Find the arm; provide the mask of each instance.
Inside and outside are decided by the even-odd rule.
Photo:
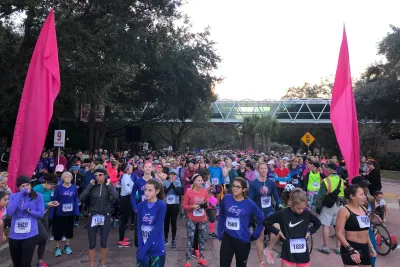
[[[107,187],[107,188],[109,195],[114,199],[112,200],[117,200],[119,197],[118,193],[115,189],[113,184],[111,182]]]
[[[309,177],[309,173],[308,173],[304,176],[303,189],[306,193],[307,191],[308,181]]]
[[[225,184],[225,180],[223,175],[223,171],[221,167],[220,168],[221,172],[220,170],[219,183],[220,185],[224,185]]]
[[[93,186],[92,182],[91,184],[90,182],[89,184],[81,194],[80,197],[80,199],[83,203],[86,200],[90,193],[90,191]]]
[[[143,239],[141,230],[142,224],[142,216],[141,209],[137,209],[137,221],[137,230],[136,232],[138,236],[138,251],[139,253],[142,249],[143,245]]]
[[[309,218],[313,225],[313,226],[308,229],[310,230],[308,230],[311,235],[313,234],[320,228],[321,224],[320,220],[313,214],[310,211],[309,213],[310,218],[309,216]]]
[[[277,205],[281,205],[282,203],[281,199],[278,194],[277,188],[275,184],[275,182],[272,186],[272,194],[275,201]]]
[[[133,211],[137,212],[136,194],[138,189],[137,184],[135,183],[132,189],[131,195],[130,197]]]
[[[189,204],[190,199],[189,194],[191,194],[187,191],[185,195],[184,196],[183,203],[182,201],[182,206],[184,210],[190,211],[194,209],[194,207]]]
[[[225,209],[224,198],[223,198],[220,205],[220,208],[218,220],[218,227],[217,232],[218,240],[222,240],[223,230],[224,230],[226,218],[225,217]]]
[[[176,195],[178,196],[182,194],[182,189],[181,182],[178,180],[175,181],[176,185],[173,183],[171,183],[173,187],[172,187]]]
[[[155,221],[154,227],[149,236],[146,243],[142,247],[139,251],[138,256],[139,258],[143,258],[140,256],[145,256],[148,250],[153,244],[153,243],[161,232],[163,236],[164,221],[166,212],[166,207],[165,203],[162,202],[159,209],[157,213],[157,217]],[[141,232],[140,228],[138,228],[138,232]]]
[[[16,212],[18,208],[20,202],[20,198],[21,194],[19,193],[13,193],[15,194],[11,194],[9,202],[7,209],[7,215],[11,216],[11,218]]]
[[[346,208],[345,209],[344,207],[339,210],[336,222],[335,233],[336,231],[336,236],[341,244],[345,247],[349,246],[349,244],[344,235],[344,226],[346,222],[349,215],[349,213]]]
[[[33,217],[39,219],[43,218],[44,214],[44,205],[43,196],[40,194],[37,195],[36,204],[36,208],[34,211],[33,209],[28,213]]]
[[[254,201],[254,188],[253,183],[250,183],[249,194],[248,196],[250,200]]]
[[[274,223],[280,223],[282,220],[283,210],[274,213],[263,221],[263,225],[266,229],[268,233],[272,233],[271,232],[276,235],[278,235],[280,231],[280,230],[273,226]]]
[[[80,215],[79,207],[78,194],[78,190],[76,186],[75,188],[74,204],[74,211],[75,215],[79,217]]]
[[[255,240],[259,238],[263,229],[263,224],[264,216],[260,209],[259,209],[255,203],[251,201],[250,203],[251,203],[252,214],[256,216],[257,218],[257,226],[255,230],[252,235],[253,235],[254,238],[251,238]]]

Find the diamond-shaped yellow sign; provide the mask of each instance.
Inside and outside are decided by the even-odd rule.
[[[305,145],[310,146],[315,140],[315,139],[308,131],[301,139],[301,140]]]

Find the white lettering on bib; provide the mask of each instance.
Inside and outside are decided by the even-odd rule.
[[[150,234],[153,229],[153,226],[143,225],[141,227],[142,236],[144,244],[146,243],[148,238]]]
[[[271,207],[271,197],[269,196],[261,196],[261,207],[263,208],[267,208]]]
[[[316,182],[312,182],[312,187],[315,189],[319,189],[320,187],[320,183]]]
[[[18,218],[20,219],[16,219],[15,223],[14,232],[18,234],[22,234],[29,233],[31,230],[31,218]]]
[[[304,238],[300,238],[298,239],[290,239],[290,252],[294,254],[297,253],[305,253],[307,249],[306,239]]]
[[[202,208],[198,209],[193,210],[193,214],[195,217],[199,217],[204,216],[205,212],[204,214],[204,209]]]
[[[369,228],[370,226],[370,221],[369,217],[365,215],[366,216],[357,216],[357,218],[360,228]]]
[[[176,204],[176,195],[167,195],[167,202],[166,200],[167,204]]]
[[[92,218],[92,220],[91,227],[100,226],[100,225],[104,225],[105,217],[102,215],[94,215]]]
[[[292,179],[292,183],[294,184],[298,184],[299,182],[299,180],[297,179]]]
[[[218,178],[213,178],[212,180],[212,184],[217,185],[218,183]]]
[[[72,203],[65,203],[64,205],[63,203],[62,210],[64,212],[68,212],[73,211],[73,207]]]
[[[226,225],[227,229],[236,231],[240,230],[240,222],[239,218],[227,217],[226,220]]]

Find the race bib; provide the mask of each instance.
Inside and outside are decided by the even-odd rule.
[[[316,182],[312,182],[312,187],[315,189],[319,189],[320,187],[320,183]]]
[[[142,224],[141,229],[142,235],[144,244],[146,243],[148,238],[150,234],[153,229],[153,226],[143,225]]]
[[[176,204],[176,195],[167,195],[167,199],[166,200],[167,204]]]
[[[271,207],[271,197],[269,196],[261,196],[261,207],[263,208],[267,208]]]
[[[54,167],[54,163],[50,163],[50,167]]]
[[[282,185],[286,185],[287,183],[288,182],[280,181],[279,180],[279,184]]]
[[[92,218],[92,220],[91,227],[100,226],[100,225],[104,225],[105,217],[102,215],[94,215]]]
[[[240,222],[239,218],[227,217],[226,220],[226,228],[230,230],[236,230],[234,231],[240,230]]]
[[[64,212],[68,212],[73,211],[73,204],[71,203],[65,203],[64,205],[63,203],[62,210]]]
[[[228,175],[226,178],[225,176],[225,184],[230,184],[230,179]]]
[[[369,228],[370,226],[370,221],[369,217],[365,215],[366,216],[357,216],[357,218],[360,228]]]
[[[205,212],[204,214],[204,209],[202,208],[198,209],[193,210],[193,214],[195,217],[199,217],[204,216]]]
[[[211,182],[212,180],[212,184],[217,185],[218,183],[218,178],[212,178]]]
[[[145,201],[146,199],[145,195],[142,195],[141,198],[142,201]]]
[[[31,230],[31,218],[18,218],[20,219],[16,219],[15,223],[14,232],[17,234],[22,234],[29,233]]]
[[[294,184],[298,184],[299,182],[299,180],[297,179],[292,179],[292,183]]]
[[[306,239],[304,238],[300,238],[298,239],[290,239],[290,252],[294,254],[297,253],[305,253],[307,249]]]

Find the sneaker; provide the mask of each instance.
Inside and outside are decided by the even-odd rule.
[[[323,248],[319,248],[318,251],[327,255],[331,254],[330,253],[329,248],[325,247],[321,247]]]
[[[119,248],[130,247],[130,243],[128,242],[123,241],[119,241],[118,244],[118,246]]]
[[[337,255],[341,255],[340,248],[334,248],[333,250]]]
[[[172,240],[171,248],[172,246],[172,248],[176,248],[177,247],[176,240]]]
[[[135,227],[134,228],[134,224],[131,224],[130,229],[132,231],[133,231]]]
[[[124,240],[122,241],[127,242],[129,242],[130,244],[131,240],[125,237],[124,236]]]
[[[54,236],[52,236],[48,239],[51,241],[54,241]]]
[[[50,267],[42,261],[41,266],[44,267]]]
[[[169,243],[167,239],[164,240],[164,244],[166,247]]]
[[[112,225],[112,228],[118,228],[119,226],[119,222],[118,221],[114,221]]]
[[[38,263],[34,266],[37,267],[49,267],[43,262],[42,263]]]
[[[273,252],[269,250],[266,248],[265,250],[264,248],[264,252],[263,250],[265,257],[266,255],[267,261],[268,263],[274,265],[274,257]]]
[[[209,233],[208,237],[210,238],[217,239],[218,238],[216,234],[214,232],[210,232],[212,233]]]
[[[186,217],[184,213],[181,213],[179,219],[181,219],[181,220],[185,218]]]
[[[55,257],[59,257],[62,256],[62,253],[60,248],[58,246],[55,251]]]
[[[200,254],[199,250],[192,250],[192,257],[197,258],[201,257],[200,256]]]
[[[265,262],[261,262],[259,265],[259,267],[266,267],[266,266]]]
[[[71,255],[72,254],[72,250],[69,245],[66,245],[63,251],[64,254]]]
[[[74,227],[77,228],[79,227],[79,224],[77,220],[74,224]]]
[[[208,267],[208,265],[205,259],[201,259],[203,260],[199,260],[197,264],[198,267]]]
[[[190,267],[190,263],[187,263],[183,266],[186,267]]]
[[[62,242],[65,242],[66,241],[66,237],[64,235],[62,238]]]

